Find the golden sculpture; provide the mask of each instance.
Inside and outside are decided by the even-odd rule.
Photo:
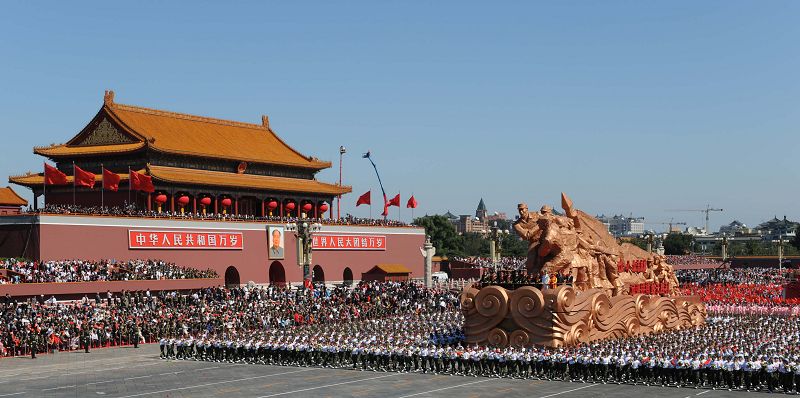
[[[697,326],[705,322],[706,310],[698,297],[669,297],[677,293],[678,283],[673,269],[663,256],[648,252],[628,243],[618,244],[601,222],[574,207],[572,201],[562,192],[563,216],[554,214],[550,206],[543,206],[538,213],[530,213],[525,203],[518,204],[519,218],[514,225],[515,232],[529,243],[526,271],[537,278],[542,274],[572,276],[573,286],[562,285],[556,288],[525,286],[510,290],[500,286],[486,286],[478,289],[468,285],[461,294],[461,307],[465,317],[466,342],[478,344],[528,346],[532,345],[567,346],[608,338],[616,338]]]
[[[585,290],[596,288],[610,290],[611,295],[629,293],[628,286],[646,282],[670,284],[670,293],[676,293],[677,281],[672,266],[668,265],[663,256],[647,252],[627,243],[619,245],[602,223],[582,211],[575,209],[571,200],[562,192],[562,206],[565,212],[563,216],[554,214],[549,206],[543,206],[539,213],[530,213],[526,204],[521,202],[518,206],[520,217],[514,224],[514,230],[523,239],[530,242],[526,267],[529,274],[572,275],[576,289]],[[645,261],[649,268],[643,272],[620,271],[621,265],[626,265],[633,261]]]

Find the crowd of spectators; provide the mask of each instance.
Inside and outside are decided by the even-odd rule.
[[[5,270],[6,277],[0,276],[0,284],[35,283],[112,281],[212,278],[217,278],[218,274],[212,269],[201,270],[159,260],[133,260],[125,261],[103,260],[98,261],[78,260],[46,261],[42,262],[17,259],[5,259],[0,261],[0,270]]]
[[[681,294],[700,296],[707,305],[709,311],[730,314],[783,314],[796,312],[800,300],[792,298],[786,298],[784,294],[784,285],[792,279],[794,270],[780,270],[772,268],[752,268],[676,270],[676,275],[680,283]]]
[[[525,269],[525,258],[517,257],[501,257],[497,263],[495,263],[488,257],[456,257],[450,257],[451,264],[456,263],[459,265],[465,265],[477,268],[481,267],[486,268],[492,268],[496,267],[505,270],[521,270]]]
[[[185,212],[167,210],[159,212],[154,210],[141,209],[135,205],[131,204],[120,206],[103,207],[99,206],[67,205],[48,204],[43,208],[35,212],[41,214],[65,214],[128,217],[159,218],[228,221],[241,221],[274,222],[285,223],[297,221],[301,218],[296,217],[264,216],[264,217],[245,214],[215,213],[209,212],[205,213],[184,211]],[[303,220],[324,224],[337,225],[391,226],[396,227],[411,225],[397,220],[383,219],[361,218],[348,214],[344,217],[337,218],[308,217]]]
[[[0,301],[0,351],[7,355],[21,355],[37,344],[40,351],[75,349],[79,345],[78,337],[84,330],[91,335],[91,347],[97,347],[129,344],[134,338],[149,342],[165,337],[205,334],[216,335],[297,328],[302,326],[347,324],[429,312],[455,312],[458,306],[457,293],[440,289],[427,289],[423,286],[412,282],[362,282],[352,287],[329,288],[322,284],[316,285],[313,290],[274,286],[262,287],[254,286],[230,289],[210,288],[185,294],[174,292],[125,292],[115,295],[88,297],[73,303],[59,303],[54,300],[34,299],[19,303],[8,297]],[[134,329],[137,333],[137,337],[131,336]]]
[[[676,270],[676,277],[680,283],[688,283],[700,285],[717,284],[737,285],[742,284],[775,285],[782,285],[789,280],[794,271],[792,270],[780,270],[773,268],[765,268],[751,267],[749,268],[713,269],[696,269]]]
[[[677,269],[706,268],[717,268],[723,266],[723,262],[719,260],[711,259],[707,257],[693,254],[689,254],[685,255],[666,255],[666,262]]]

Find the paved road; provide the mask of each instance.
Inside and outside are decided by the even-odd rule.
[[[165,361],[158,358],[158,346],[146,345],[139,349],[127,348],[96,350],[89,354],[74,352],[40,356],[35,360],[24,358],[0,359],[0,397],[94,397],[123,398],[146,397],[365,397],[395,398],[426,397],[511,397],[544,398],[591,397],[658,398],[665,397],[690,398],[751,397],[768,395],[752,393],[635,386],[605,385],[409,374],[238,364],[228,364],[188,361]]]

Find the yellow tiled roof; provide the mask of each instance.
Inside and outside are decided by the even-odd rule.
[[[113,92],[108,92],[103,105],[97,117],[106,116],[139,143],[86,146],[71,145],[83,132],[66,144],[42,148],[35,148],[34,152],[46,156],[63,156],[123,152],[133,151],[145,147],[166,153],[297,167],[318,170],[329,168],[332,163],[303,155],[288,145],[271,130],[267,116],[262,116],[262,124],[253,124],[186,114],[115,103],[113,99]]]
[[[144,148],[146,144],[143,142],[136,142],[138,143],[91,146],[78,146],[56,145],[48,147],[38,147],[34,148],[34,153],[45,156],[71,156],[92,155],[112,153],[129,153]]]
[[[27,206],[28,202],[23,198],[18,195],[11,187],[6,187],[4,188],[0,188],[0,205],[13,206]]]
[[[406,273],[410,274],[412,272],[408,268],[401,264],[378,264],[372,269],[379,269],[388,274]]]
[[[315,180],[254,175],[181,168],[151,165],[148,166],[149,173],[154,179],[174,183],[181,183],[198,185],[221,186],[239,188],[292,192],[303,192],[334,195],[346,194],[352,191],[351,187],[328,184]]]

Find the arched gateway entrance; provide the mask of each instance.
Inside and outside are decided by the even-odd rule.
[[[225,285],[227,288],[238,287],[240,286],[240,278],[238,270],[234,266],[229,266],[225,272]]]
[[[348,267],[346,267],[343,272],[343,285],[348,286],[352,285],[353,281],[353,275],[352,270]]]
[[[285,270],[282,264],[278,260],[271,263],[269,268],[268,279],[270,284],[280,285],[284,285],[286,282]]]
[[[323,283],[325,282],[325,277],[324,272],[321,266],[319,265],[315,265],[313,269],[312,276],[312,281],[316,283],[316,282]]]

